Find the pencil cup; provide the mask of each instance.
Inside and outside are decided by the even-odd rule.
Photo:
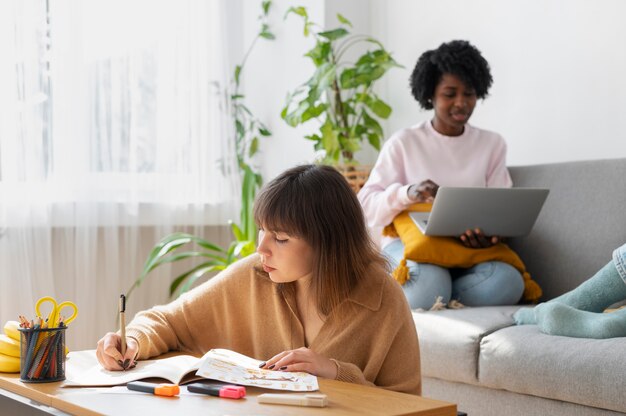
[[[20,364],[20,378],[21,382],[35,383],[52,382],[65,380],[65,331],[68,327],[57,327],[59,328],[37,329],[19,329],[21,336]]]

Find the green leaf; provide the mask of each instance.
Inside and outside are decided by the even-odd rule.
[[[288,125],[294,127],[301,123],[302,123],[302,116],[311,106],[307,100],[302,100],[299,104],[297,108],[293,111],[289,113],[284,114],[286,109],[281,113],[281,115]]]
[[[322,134],[322,138],[321,142],[323,146],[324,150],[326,150],[327,154],[332,154],[340,150],[340,146],[338,137],[337,133],[333,128],[332,124],[328,120],[321,126],[320,131]]]
[[[264,127],[260,127],[258,130],[259,133],[263,136],[271,136],[272,133],[266,128]]]
[[[372,118],[364,109],[361,114],[362,114],[364,124],[373,132],[381,136],[383,136],[383,132],[382,128],[378,122],[373,118]]]
[[[305,7],[300,6],[298,7],[290,7],[285,14],[285,18],[286,18],[288,14],[293,13],[301,16],[305,18],[308,18],[308,15]]]
[[[338,28],[338,29],[331,30],[318,33],[318,35],[327,39],[332,42],[345,36],[349,34],[349,33],[346,29],[342,28]]]
[[[246,257],[256,252],[256,246],[255,241],[247,241],[249,242],[241,247],[240,256],[242,258]]]
[[[221,253],[225,253],[225,251],[223,248],[218,246],[203,239],[196,237],[194,237],[194,242],[200,246],[206,249],[214,251]]]
[[[226,265],[213,265],[204,267],[198,269],[188,275],[184,284],[180,289],[180,294],[187,292],[193,285],[198,279],[208,272],[213,271],[220,271],[225,269]]]
[[[355,138],[350,138],[348,139],[344,139],[342,142],[342,150],[346,150],[351,152],[355,152],[359,150],[360,150],[361,146],[360,144],[360,140]]]
[[[177,253],[177,254],[159,258],[154,264],[154,268],[161,265],[166,263],[170,263],[191,258],[200,257],[210,258],[219,261],[223,261],[226,259],[223,257],[217,256],[209,253],[196,251],[187,251],[189,252]]]
[[[304,138],[308,140],[316,141],[317,142],[321,141],[321,137],[319,135],[315,134],[311,135],[305,135]]]
[[[235,67],[234,76],[235,84],[238,85],[239,85],[239,81],[241,70],[242,69],[240,65],[236,65]]]
[[[310,104],[314,105],[327,88],[331,86],[335,79],[336,75],[336,66],[331,63],[324,63],[317,67],[313,77],[305,84],[310,87],[307,99]]]
[[[319,105],[314,107],[309,107],[306,111],[305,110],[301,116],[301,121],[299,122],[303,123],[313,118],[317,117],[325,111],[327,107],[327,104],[323,103]]]
[[[354,88],[359,85],[356,80],[357,73],[355,68],[348,68],[341,72],[339,82],[342,89],[349,89]]]
[[[241,121],[237,119],[238,120],[235,120],[237,134],[240,138],[244,136],[245,134],[245,128],[242,122]]]
[[[234,257],[235,256],[240,257],[238,256],[245,257],[242,252],[245,252],[249,254],[251,253],[250,248],[251,246],[252,248],[252,252],[254,252],[254,241],[238,241],[233,250]]]
[[[339,21],[339,22],[347,25],[351,27],[352,27],[352,25],[350,21],[342,15],[339,13],[337,13],[337,18]]]
[[[383,101],[376,97],[367,96],[365,103],[376,115],[386,120],[390,115],[392,111],[391,107]]]
[[[157,243],[150,252],[144,264],[141,274],[134,282],[133,287],[139,286],[150,272],[156,267],[160,258],[179,247],[192,241],[192,236],[185,233],[174,233],[167,236]]]
[[[259,33],[260,38],[261,37],[269,40],[273,40],[275,39],[275,35],[269,31],[268,30],[264,30]]]
[[[269,0],[265,0],[267,1],[263,1],[262,4],[263,13],[266,17],[267,16],[272,2]]]
[[[380,151],[381,145],[380,140],[380,136],[374,133],[370,134],[368,134],[368,141],[372,147],[379,151]]]
[[[244,239],[243,233],[241,229],[237,224],[232,221],[229,221],[229,225],[231,226],[231,230],[236,240],[240,241]]]
[[[251,142],[250,144],[249,151],[249,157],[252,157],[257,153],[259,145],[259,141],[258,137],[254,137]]]
[[[331,52],[331,46],[329,42],[316,42],[316,46],[304,55],[311,58],[316,66],[318,66],[324,63],[329,61],[329,57]]]

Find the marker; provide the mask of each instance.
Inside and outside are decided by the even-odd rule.
[[[130,390],[143,392],[150,393],[155,395],[164,396],[170,397],[179,395],[180,390],[178,385],[174,384],[158,384],[142,382],[129,382],[126,387]]]
[[[207,384],[197,383],[195,384],[191,384],[187,386],[189,392],[205,394],[217,397],[224,398],[239,399],[245,397],[246,393],[246,389],[242,386],[230,385],[213,385]]]
[[[313,407],[326,407],[327,403],[328,403],[326,394],[273,394],[262,394],[257,397],[259,403],[291,405]]]

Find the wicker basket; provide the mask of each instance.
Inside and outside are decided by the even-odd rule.
[[[362,165],[339,165],[335,167],[346,179],[355,193],[358,193],[368,179],[372,166]]]

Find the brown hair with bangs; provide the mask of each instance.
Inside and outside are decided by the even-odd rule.
[[[319,313],[326,316],[340,303],[347,298],[361,277],[378,270],[388,270],[387,262],[372,241],[367,231],[361,206],[345,178],[334,168],[321,165],[303,165],[287,170],[263,187],[257,197],[254,207],[254,215],[256,223],[268,230],[283,232],[295,237],[301,238],[312,246],[316,260],[316,268],[313,272],[312,288]],[[278,285],[283,290],[285,285]]]

